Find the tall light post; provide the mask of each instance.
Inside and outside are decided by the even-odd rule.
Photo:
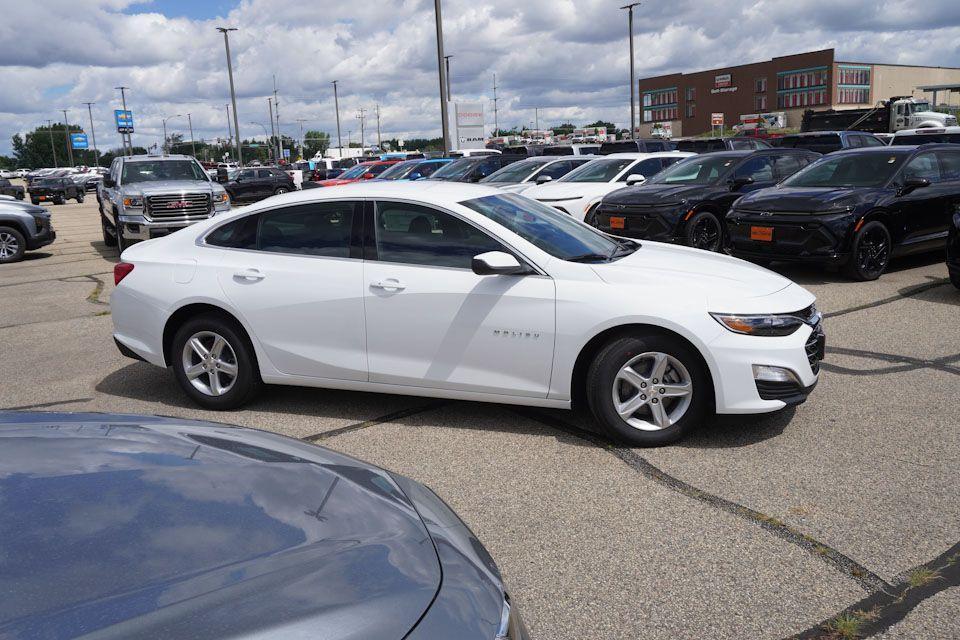
[[[377,133],[378,147],[382,152],[383,150],[381,132],[380,105],[376,104],[377,129]]]
[[[58,164],[55,150],[55,146],[53,136],[52,125],[52,121],[48,119],[47,121],[48,125],[48,130],[55,168],[58,168]]]
[[[621,10],[626,9],[628,13],[629,44],[630,58],[630,78],[631,100],[631,115],[630,138],[635,140],[636,134],[636,91],[634,63],[634,40],[633,17],[633,9],[641,4],[639,1],[620,7]]]
[[[95,163],[98,168],[99,166],[99,152],[96,143],[94,125],[92,117],[92,106],[93,102],[84,102],[85,105],[88,106],[88,112],[90,124],[90,128],[93,146],[95,154]]]
[[[64,115],[65,137],[68,153],[69,160],[69,164],[71,167],[75,166],[72,153],[72,147],[69,130],[67,111],[66,109],[61,110]]]
[[[230,88],[231,96],[231,100],[233,107],[233,119],[237,159],[240,167],[244,166],[241,151],[241,144],[237,112],[235,87],[234,83],[228,33],[237,30],[236,28],[217,27],[216,29],[222,33],[224,38]]]
[[[280,129],[279,100],[277,93],[277,86],[276,77],[274,73],[273,78],[274,87],[273,92],[274,96],[273,100],[274,106],[274,113],[276,120],[277,150],[277,164],[279,165],[280,161],[283,156],[282,145],[282,139]]]
[[[360,122],[360,141],[361,155],[363,154],[365,142],[364,128],[365,116],[365,108],[359,108],[358,113],[356,117]]]
[[[441,5],[441,0],[434,0],[437,44],[437,54],[439,77],[439,91],[441,99],[441,117],[443,143],[445,154],[451,150],[448,127],[448,107],[446,97],[446,90],[443,39]]]
[[[334,90],[335,105],[338,142],[338,146],[340,153],[340,159],[343,160],[343,149],[341,132],[340,121],[338,97],[337,87],[339,82],[335,80],[332,82]]]
[[[129,133],[122,133],[121,136],[122,142],[122,146],[126,155],[132,155],[133,148],[132,147],[132,140]],[[114,89],[121,91],[122,108],[125,114],[127,110],[125,99],[125,91],[129,89],[129,87],[123,86],[119,86]]]
[[[451,84],[450,67],[450,58],[454,57],[452,53],[444,56],[445,65],[446,83],[446,98],[448,102],[452,100]]]
[[[178,117],[182,117],[182,114],[178,114],[162,118],[163,132],[163,140],[162,151],[165,156],[169,153],[169,146],[167,141],[167,137],[166,124],[168,120]]]
[[[225,105],[228,128],[228,134],[227,143],[228,149],[233,143],[233,137],[231,121],[230,112],[230,108],[229,103]]]
[[[191,155],[196,159],[196,153],[194,137],[192,126],[192,117],[191,112],[187,114],[190,135],[191,149]]]
[[[304,158],[304,144],[303,123],[308,120],[302,119],[297,119],[296,122],[298,122],[300,129],[300,139],[299,137],[300,145],[299,143],[300,151],[299,156],[302,161]]]
[[[273,143],[275,134],[276,136],[275,129],[274,115],[272,103],[272,98],[267,98],[268,103],[269,117],[271,128],[271,137],[268,138],[267,143],[269,150],[269,157],[273,158],[278,165],[279,163],[275,153],[275,147]]]

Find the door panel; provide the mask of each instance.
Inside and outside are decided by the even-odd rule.
[[[399,203],[379,203],[374,216],[375,236],[380,260],[365,260],[363,279],[365,294],[368,363],[372,382],[545,398],[549,387],[554,345],[555,319],[555,290],[553,280],[544,276],[477,276],[468,267],[473,255],[492,250],[504,250],[499,242],[455,216],[424,207]]]
[[[363,381],[367,380],[362,276],[363,268],[361,259],[346,257],[351,255],[352,223],[358,204],[338,202],[301,205],[265,212],[259,226],[258,250],[219,250],[218,281],[231,304],[238,309],[260,342],[272,364],[283,373],[304,376]]]
[[[942,183],[938,159],[934,153],[922,153],[911,159],[902,169],[901,183],[910,178],[926,178],[931,182],[929,186],[916,189],[898,198],[897,207],[900,212],[904,246],[905,251],[922,250],[936,240],[930,236],[936,234],[938,227],[942,227],[941,231],[946,231],[948,192],[952,189]]]

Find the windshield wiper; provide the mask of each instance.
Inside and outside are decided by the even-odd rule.
[[[575,262],[602,261],[607,261],[611,258],[609,255],[596,253],[586,253],[566,258],[565,259],[566,261]]]

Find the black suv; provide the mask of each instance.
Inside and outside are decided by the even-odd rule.
[[[15,185],[12,184],[9,179],[4,178],[0,178],[0,194],[11,196],[19,200],[23,200],[25,196],[25,190],[23,186]]]
[[[724,216],[732,204],[747,192],[774,185],[817,159],[820,155],[805,151],[770,149],[758,151],[733,151],[717,152],[690,157],[663,170],[642,185],[620,189],[605,196],[598,207],[596,221],[598,228],[614,235],[684,244],[705,250],[720,251],[725,245]]]
[[[759,138],[742,136],[744,137],[737,137],[693,138],[692,139],[680,140],[676,142],[676,151],[703,153],[726,150],[756,150],[773,148],[771,144]]]
[[[259,168],[247,168],[239,170],[236,177],[222,184],[229,195],[232,202],[255,201],[277,194],[285,193],[296,190],[294,180],[285,172],[276,168]]]
[[[454,182],[477,182],[507,165],[526,159],[526,156],[520,155],[493,154],[495,155],[472,156],[453,161],[445,165],[433,173],[427,180],[438,180]]]
[[[29,190],[31,200],[33,204],[38,204],[42,201],[53,202],[53,204],[64,204],[67,199],[75,199],[79,204],[84,201],[85,189],[69,178],[57,177],[55,178],[43,178],[31,184]]]
[[[737,256],[767,262],[772,260],[805,261],[842,267],[855,280],[874,280],[885,271],[891,257],[943,248],[952,217],[960,204],[960,147],[952,144],[928,144],[917,146],[892,146],[841,151],[827,156],[775,187],[749,194],[737,202],[726,217],[732,253]]]
[[[639,153],[668,151],[675,150],[670,141],[658,138],[647,139],[625,140],[609,142],[605,142],[600,145],[599,155],[609,155],[615,153]]]
[[[830,153],[844,149],[868,147],[879,147],[886,146],[885,142],[879,138],[869,133],[856,131],[841,131],[829,132],[825,131],[791,134],[785,135],[777,140],[779,148],[790,148],[805,149],[824,154]]]

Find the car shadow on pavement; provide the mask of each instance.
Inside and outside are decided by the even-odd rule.
[[[109,247],[101,240],[99,241],[91,241],[90,246],[102,257],[107,260],[114,262],[119,261],[119,253],[117,247]]]
[[[22,260],[24,262],[43,259],[48,258],[54,255],[54,254],[47,252],[30,251],[23,255]]]
[[[821,265],[774,262],[769,268],[801,285],[822,285],[832,283],[857,283],[838,270],[829,270]],[[941,264],[945,274],[946,272],[944,251],[934,251],[892,259],[885,273],[889,274],[932,265]]]

